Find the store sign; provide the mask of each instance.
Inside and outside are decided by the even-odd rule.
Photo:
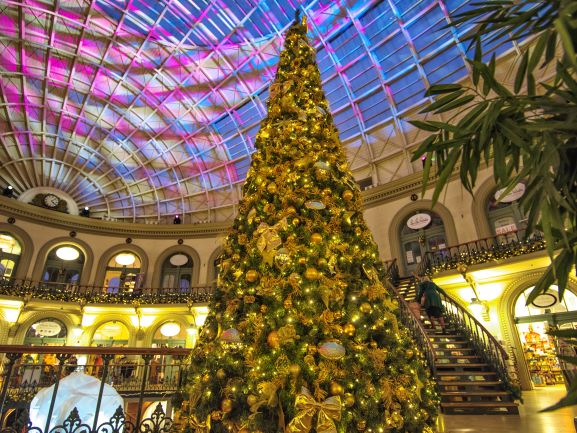
[[[503,194],[506,190],[506,188],[500,189],[495,192],[494,196],[495,200],[505,203],[510,203],[515,201],[521,198],[525,194],[526,187],[524,183],[518,183],[507,195],[503,196]]]
[[[553,306],[558,302],[557,298],[554,294],[550,293],[545,293],[536,297],[532,303],[535,307],[542,308],[548,308]]]
[[[62,329],[61,325],[55,322],[49,321],[43,321],[33,325],[33,329],[34,329],[36,334],[45,337],[50,337],[58,335]]]
[[[111,338],[115,337],[120,336],[123,330],[123,325],[116,323],[108,323],[100,327],[99,332],[106,338]]]
[[[407,222],[407,226],[412,229],[417,230],[426,227],[431,221],[431,217],[429,214],[425,213],[419,213],[409,218]]]

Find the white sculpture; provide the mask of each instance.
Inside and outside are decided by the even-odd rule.
[[[75,372],[67,376],[60,381],[51,419],[49,429],[61,424],[69,415],[72,410],[76,407],[82,423],[92,427],[94,420],[98,395],[101,384],[101,380],[79,372]],[[38,427],[43,430],[46,425],[48,413],[54,390],[54,385],[39,391],[33,399],[30,406],[30,420],[33,426]],[[122,398],[112,386],[105,383],[98,418],[98,425],[108,421],[112,417],[119,406],[124,407]]]

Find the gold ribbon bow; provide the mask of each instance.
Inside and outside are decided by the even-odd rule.
[[[303,387],[300,394],[297,395],[296,399],[295,406],[298,411],[297,415],[292,419],[287,428],[287,433],[307,433],[311,430],[313,417],[317,413],[317,418],[316,433],[337,433],[335,421],[340,421],[341,417],[341,403],[340,396],[332,396],[322,402],[316,402],[307,388]]]
[[[288,226],[286,217],[277,222],[273,227],[264,222],[259,225],[255,231],[255,236],[258,236],[257,243],[257,247],[263,256],[266,263],[271,264],[274,257],[274,253],[278,247],[283,243],[278,232],[280,230],[285,230]]]
[[[198,418],[194,415],[190,417],[190,424],[192,428],[192,430],[196,433],[209,433],[211,428],[211,420],[210,413],[207,417],[206,421],[203,423],[198,421]]]

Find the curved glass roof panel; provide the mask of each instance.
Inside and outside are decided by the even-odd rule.
[[[291,24],[297,6],[307,15],[326,94],[355,176],[375,186],[414,172],[408,150],[424,138],[403,119],[424,101],[424,91],[430,83],[458,81],[468,75],[465,59],[468,47],[459,40],[466,28],[446,29],[451,16],[470,7],[470,0],[365,0],[349,1],[309,0],[63,0],[4,0],[0,5],[0,178],[19,192],[41,186],[57,188],[72,196],[80,206],[90,206],[92,216],[145,223],[166,222],[179,213],[185,222],[224,221],[232,218],[249,165],[257,129],[266,112],[269,84],[273,79],[284,30]],[[498,42],[491,48],[498,54],[510,48],[510,44]]]

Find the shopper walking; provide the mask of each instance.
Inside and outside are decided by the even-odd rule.
[[[444,308],[441,300],[440,293],[443,290],[433,282],[432,282],[428,276],[423,276],[419,278],[419,282],[417,288],[417,296],[415,301],[420,303],[425,310],[434,330],[436,326],[436,321],[438,321],[444,333],[446,329],[443,313]]]

